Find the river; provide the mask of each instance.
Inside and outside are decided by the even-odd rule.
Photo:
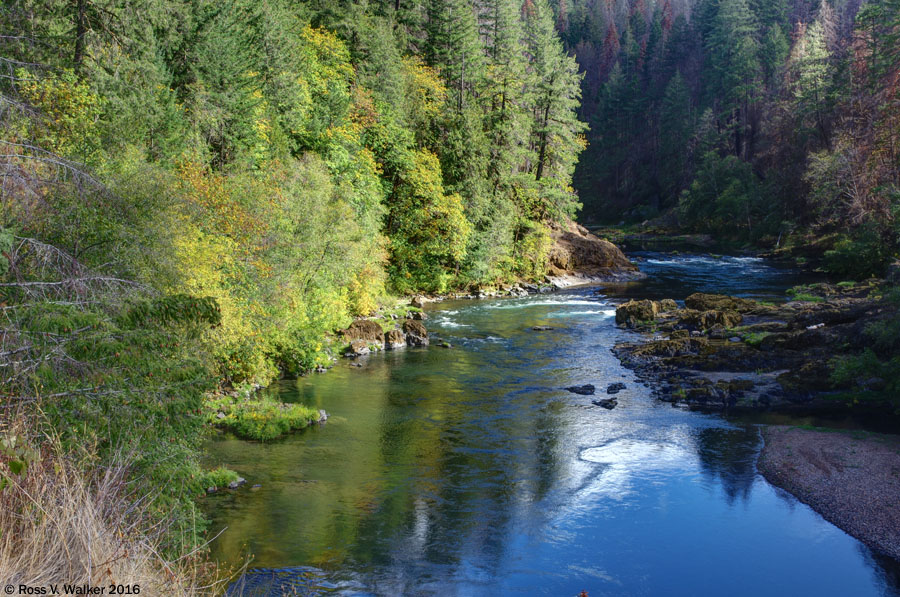
[[[328,410],[329,422],[271,443],[245,442],[223,433],[208,442],[209,465],[225,464],[249,480],[243,489],[207,498],[214,533],[222,531],[211,547],[214,559],[236,567],[252,553],[244,595],[281,595],[285,586],[299,594],[480,596],[533,595],[574,596],[583,590],[593,597],[604,595],[900,595],[897,564],[872,552],[788,494],[769,485],[755,470],[761,434],[751,421],[688,411],[652,399],[650,390],[619,364],[609,348],[633,333],[615,326],[614,309],[624,296],[682,298],[694,290],[775,298],[802,276],[755,258],[640,253],[632,255],[649,278],[641,283],[617,288],[577,288],[523,298],[443,302],[429,308],[428,331],[454,345],[379,353],[365,358],[359,368],[344,358],[327,373],[281,382],[271,389],[284,399]],[[611,382],[625,382],[617,408],[609,411],[591,404]],[[576,384],[595,384],[598,396],[580,396],[561,389]]]

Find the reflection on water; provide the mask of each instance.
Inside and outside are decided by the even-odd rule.
[[[246,594],[281,594],[283,585],[300,594],[323,592],[366,595],[574,595],[585,589],[591,595],[802,594],[835,595],[898,594],[895,570],[791,497],[770,487],[754,471],[760,436],[752,425],[731,424],[715,416],[686,412],[655,401],[608,350],[627,332],[614,326],[614,300],[587,289],[519,299],[446,303],[430,313],[429,330],[453,343],[454,349],[415,349],[372,355],[357,369],[344,360],[328,373],[283,383],[274,389],[281,397],[328,410],[329,423],[268,444],[247,443],[222,434],[210,442],[211,464],[227,464],[260,488],[209,498],[209,511],[217,528],[228,527],[212,546],[215,557],[233,564],[254,553]],[[561,387],[592,382],[601,394],[613,380],[627,383],[615,411],[594,407],[589,396],[570,394]],[[766,265],[732,273],[748,293],[768,293]],[[553,330],[533,331],[535,325],[550,325]]]

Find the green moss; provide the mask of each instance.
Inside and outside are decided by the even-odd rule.
[[[758,347],[764,339],[772,334],[769,332],[750,332],[752,333],[747,333],[742,336],[745,343],[750,346]]]
[[[796,301],[807,302],[812,302],[816,303],[823,302],[826,300],[824,298],[815,295],[803,293],[799,293],[792,296],[792,300]]]

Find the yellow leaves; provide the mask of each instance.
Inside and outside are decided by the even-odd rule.
[[[417,57],[412,56],[403,58],[403,64],[408,86],[408,93],[414,100],[414,104],[418,119],[425,123],[439,118],[447,97],[447,92],[437,70],[426,65]]]
[[[265,232],[265,224],[259,219],[254,217],[239,201],[228,184],[229,180],[226,175],[214,173],[198,163],[191,161],[184,161],[179,165],[178,172],[181,190],[187,202],[196,206],[201,210],[198,215],[203,228],[225,234],[239,242],[247,242]]]
[[[315,53],[320,62],[327,66],[322,70],[323,74],[330,75],[328,78],[350,79],[354,73],[350,60],[349,50],[336,34],[322,28],[314,28],[307,25],[302,31],[301,36]]]
[[[64,71],[60,74],[42,79],[37,79],[23,71],[19,71],[19,90],[25,100],[39,109],[42,117],[44,127],[40,127],[35,132],[38,141],[46,148],[63,155],[72,156],[84,160],[97,151],[99,144],[99,137],[96,130],[96,123],[102,111],[101,98],[94,93],[86,83],[79,81],[71,71]]]

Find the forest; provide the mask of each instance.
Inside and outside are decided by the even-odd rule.
[[[264,439],[306,425],[319,414],[295,405],[237,400],[283,376],[294,376],[331,365],[341,345],[335,334],[358,318],[393,308],[399,296],[467,291],[544,278],[548,271],[552,229],[573,222],[703,233],[743,246],[814,254],[831,275],[852,279],[886,275],[900,244],[900,0],[4,0],[0,45],[0,389],[4,407],[0,509],[28,509],[26,498],[72,471],[82,476],[86,494],[117,490],[117,504],[142,503],[139,516],[126,507],[117,524],[156,532],[154,553],[183,564],[201,561],[207,523],[195,499],[226,470],[203,470],[200,454],[207,427],[224,410],[249,437]],[[852,366],[894,375],[900,364],[882,353]],[[31,494],[2,490],[10,480],[31,488]],[[24,525],[0,514],[0,527]]]
[[[769,248],[791,242],[817,245],[819,255],[827,251],[826,267],[836,275],[855,277],[881,275],[898,250],[898,230],[895,219],[900,200],[898,188],[898,96],[900,4],[894,1],[864,2],[857,0],[730,0],[601,2],[558,0],[557,27],[584,74],[581,118],[590,125],[588,149],[581,159],[574,183],[586,206],[582,219],[608,223],[648,221],[686,231],[700,231]]]

